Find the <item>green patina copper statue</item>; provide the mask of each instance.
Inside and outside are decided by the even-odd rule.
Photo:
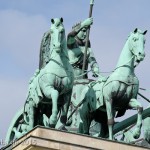
[[[73,26],[72,30],[68,35],[67,41],[68,51],[70,62],[73,67],[74,71],[75,78],[78,79],[87,78],[87,72],[84,76],[82,73],[83,61],[85,51],[86,35],[87,30],[93,22],[93,20],[92,18],[88,18],[80,23],[79,23],[74,26]],[[88,41],[88,47],[87,56],[86,60],[87,59],[85,71],[87,71],[88,67],[88,64],[90,64],[91,68],[92,71],[94,76],[98,76],[96,75],[99,74],[99,68],[95,58],[93,52],[91,48],[90,41]]]
[[[23,136],[37,125],[54,128],[60,127],[59,129],[65,130],[66,128],[70,131],[76,129],[79,133],[88,134],[91,132],[97,136],[114,139],[114,135],[120,131],[123,135],[122,141],[131,142],[140,136],[142,123],[142,116],[143,106],[137,101],[137,97],[139,86],[139,82],[134,72],[134,68],[145,58],[144,47],[145,41],[144,36],[147,31],[143,32],[136,28],[129,36],[122,51],[116,67],[110,76],[106,78],[101,75],[99,67],[92,51],[89,36],[90,26],[93,24],[92,11],[94,0],[91,0],[89,18],[88,18],[72,27],[72,31],[68,34],[66,42],[65,31],[62,18],[51,19],[51,29],[44,33],[41,43],[40,50],[40,56],[39,67],[30,81],[26,101],[24,107],[16,114],[11,123],[6,138],[6,142],[10,142]],[[126,109],[136,109],[138,112],[137,118],[134,116],[128,119],[127,123],[121,122],[114,124],[114,118],[124,116]],[[144,124],[144,137],[146,141],[150,143],[150,131],[149,127],[150,119],[145,117]],[[93,76],[99,78],[95,81],[88,78],[88,67],[90,66]],[[136,120],[136,125],[133,131],[127,130]],[[94,126],[98,123],[101,127],[101,131]],[[66,124],[69,127],[63,128]],[[91,122],[95,121],[91,127]],[[90,128],[96,131],[90,131]]]
[[[87,57],[86,58],[85,71],[83,72],[82,70],[83,66],[83,62],[85,50],[86,38],[87,30],[93,22],[93,18],[88,18],[83,21],[79,23],[72,27],[72,31],[68,34],[67,42],[69,58],[70,62],[73,67],[75,79],[74,84],[71,101],[71,105],[69,111],[70,114],[74,108],[78,105],[80,97],[80,95],[82,91],[87,84],[93,80],[88,80],[87,68],[88,70],[88,67],[89,63],[93,74],[93,76],[98,77],[96,76],[100,75],[99,67],[97,63],[90,45],[90,41],[88,41]],[[72,127],[78,128],[79,124],[79,121],[80,117],[77,108],[76,114],[75,112],[71,118],[70,118],[68,122],[69,124],[72,123],[72,119],[73,117],[73,122]]]
[[[84,89],[81,95],[81,100],[79,101],[83,101],[83,104],[80,110],[80,116],[82,121],[81,122],[79,131],[85,134],[89,134],[89,129],[92,118],[93,119],[104,124],[108,123],[109,137],[109,139],[113,139],[113,130],[114,118],[117,110],[117,117],[123,116],[127,108],[128,109],[137,109],[138,113],[136,127],[133,132],[133,136],[137,139],[140,135],[142,123],[142,112],[143,108],[141,104],[136,100],[139,86],[139,82],[137,77],[136,77],[134,73],[134,69],[138,63],[139,63],[143,60],[145,56],[144,49],[144,45],[145,41],[144,36],[145,35],[147,31],[146,30],[143,34],[139,29],[135,29],[135,31],[130,34],[122,51],[117,65],[115,69],[112,74],[108,77],[107,81],[102,83],[98,80],[95,82],[89,84],[89,86]],[[107,116],[107,119],[105,119],[105,116]]]
[[[45,67],[41,67],[41,70],[37,70],[34,76],[30,81],[29,86],[27,97],[24,107],[23,114],[21,114],[23,117],[23,121],[18,119],[20,119],[20,117],[18,114],[18,118],[15,117],[15,120],[18,121],[11,125],[13,127],[8,129],[13,131],[8,131],[7,142],[10,142],[14,138],[18,138],[26,133],[32,129],[36,125],[44,125],[48,127],[52,127],[54,128],[58,120],[57,116],[60,109],[61,111],[61,121],[64,125],[66,123],[67,117],[68,108],[70,103],[72,87],[73,87],[74,76],[72,67],[69,62],[67,47],[65,34],[65,30],[63,24],[63,19],[56,18],[51,20],[51,25],[50,32],[51,36],[50,43],[50,58],[48,63],[45,63]]]
[[[72,125],[70,126],[73,127],[78,128],[79,124],[80,116],[78,112],[78,106],[80,101],[80,95],[85,86],[93,80],[88,79],[88,70],[89,66],[90,66],[93,76],[101,78],[101,80],[105,80],[105,76],[104,78],[100,73],[100,70],[95,57],[91,48],[91,44],[89,39],[89,35],[90,27],[93,23],[92,12],[93,7],[94,3],[94,0],[90,0],[90,5],[89,18],[88,18],[83,21],[79,23],[78,23],[72,27],[72,31],[68,34],[67,39],[68,52],[69,56],[70,62],[73,67],[75,79],[73,88],[72,93],[71,103],[69,111],[69,114],[71,114],[74,109],[76,109],[75,113],[70,117],[68,122],[69,124],[73,121]]]

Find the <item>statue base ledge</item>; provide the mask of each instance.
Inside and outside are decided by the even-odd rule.
[[[108,150],[148,150],[148,148],[146,148],[139,146],[128,144],[110,140],[93,137],[85,135],[78,134],[67,132],[62,131],[54,129],[51,129],[47,128],[38,126],[36,127],[28,133],[16,141],[11,144],[10,144],[5,147],[1,149],[4,150],[11,150],[9,149],[18,150],[101,150],[99,149]]]

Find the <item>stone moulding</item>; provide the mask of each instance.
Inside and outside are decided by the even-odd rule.
[[[101,150],[99,149],[108,150],[114,150],[112,149],[119,150],[128,150],[126,149],[135,150],[148,150],[148,148],[145,148],[140,146],[123,143],[100,138],[92,137],[86,135],[82,135],[74,133],[66,132],[54,129],[50,129],[43,127],[37,126],[27,134],[22,137],[15,142],[1,149],[4,150],[11,150],[9,149],[18,150]]]

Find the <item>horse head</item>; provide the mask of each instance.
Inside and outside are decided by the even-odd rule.
[[[140,30],[136,28],[133,33],[132,31],[129,37],[129,48],[131,52],[133,55],[134,57],[135,55],[135,62],[138,64],[144,59],[145,55],[144,48],[145,40],[144,35],[146,34],[147,30],[143,32]]]
[[[51,24],[52,22],[50,30],[51,36],[51,49],[57,51],[55,52],[60,53],[63,46],[63,44],[65,36],[65,30],[63,24],[63,18],[54,18],[56,19],[51,19]]]

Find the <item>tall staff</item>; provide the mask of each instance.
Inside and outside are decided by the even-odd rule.
[[[82,73],[83,75],[84,73],[84,72],[86,64],[87,59],[85,58],[87,58],[87,54],[88,44],[89,40],[90,28],[87,29],[86,40],[85,49],[83,62]],[[93,6],[94,4],[94,0],[90,0],[90,5],[89,18],[92,17]]]

